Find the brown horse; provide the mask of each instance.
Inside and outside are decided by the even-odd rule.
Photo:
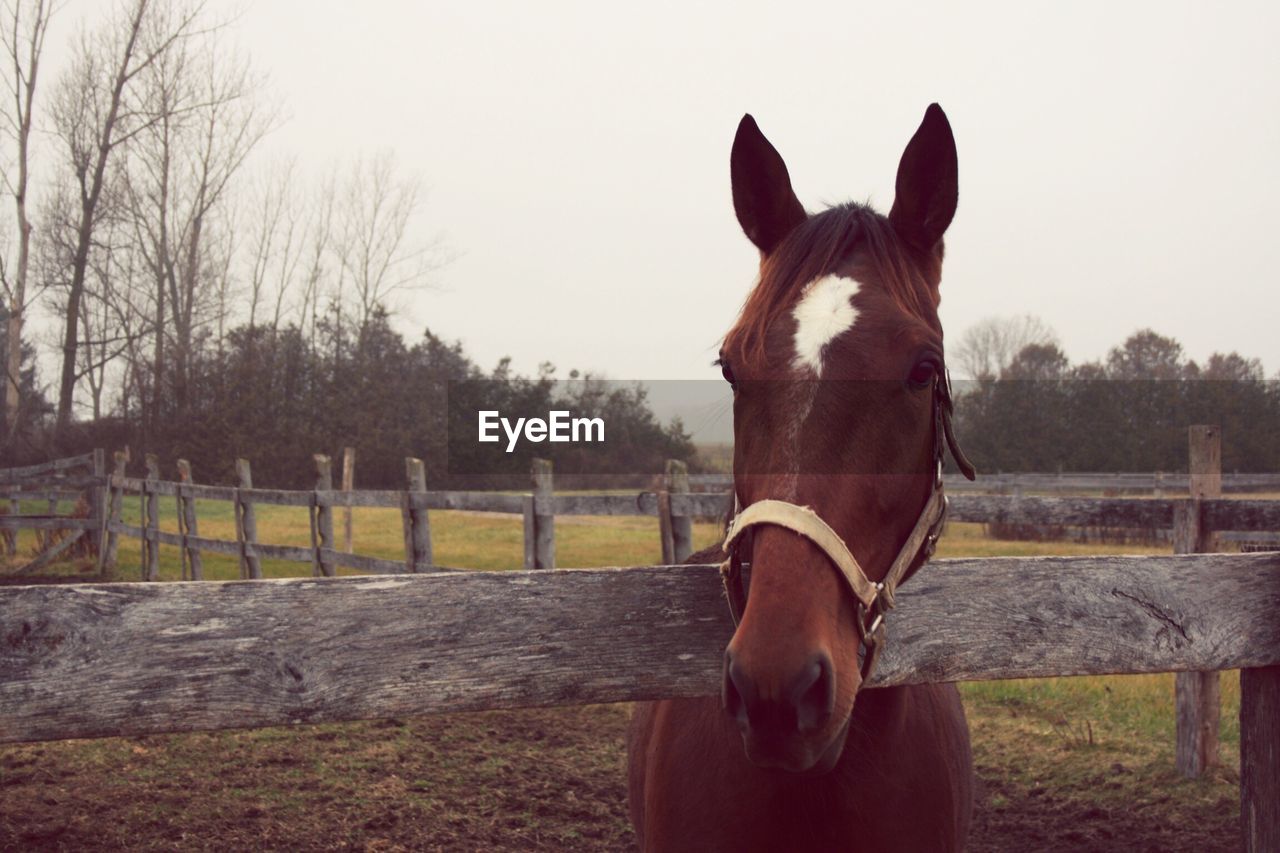
[[[761,254],[760,278],[721,349],[720,365],[734,391],[736,495],[744,512],[730,528],[734,561],[726,564],[726,587],[738,626],[725,653],[723,696],[638,705],[629,736],[630,811],[643,850],[780,850],[949,851],[964,847],[971,809],[971,758],[964,710],[953,684],[859,690],[885,637],[881,618],[892,602],[893,587],[928,560],[945,511],[940,474],[945,441],[966,473],[972,473],[952,440],[938,306],[944,234],[958,201],[956,154],[949,122],[933,104],[901,158],[892,210],[886,218],[861,205],[844,205],[809,216],[795,197],[784,161],[747,115],[738,128],[731,156],[732,191],[738,220]],[[724,553],[705,552],[700,562],[726,560]],[[749,571],[749,598],[741,584]]]

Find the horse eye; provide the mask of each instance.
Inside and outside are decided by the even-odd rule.
[[[938,366],[933,359],[924,359],[914,365],[908,377],[908,382],[913,388],[920,389],[932,384],[938,374]]]
[[[735,379],[730,365],[727,359],[719,358],[713,363],[721,367],[722,375],[725,380],[731,387],[735,386]]]

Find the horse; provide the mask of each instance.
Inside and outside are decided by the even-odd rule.
[[[722,546],[695,555],[689,562],[720,562],[735,630],[724,654],[722,696],[638,703],[628,731],[629,811],[639,846],[646,851],[784,851],[803,850],[952,851],[965,845],[972,807],[972,761],[964,709],[954,684],[931,684],[861,690],[887,637],[885,626],[895,587],[928,561],[946,515],[941,476],[945,446],[968,477],[974,476],[950,429],[951,400],[938,313],[944,234],[957,208],[957,157],[951,126],[940,106],[932,104],[901,156],[888,217],[860,204],[844,204],[810,215],[796,198],[784,161],[748,113],[739,124],[730,159],[733,206],[739,223],[760,254],[760,276],[723,343],[717,363],[734,394],[734,487],[739,511]]]

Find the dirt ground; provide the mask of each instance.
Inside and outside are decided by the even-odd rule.
[[[630,850],[634,843],[626,817],[623,740],[629,709],[623,705],[488,713],[299,728],[44,743],[0,748],[0,849],[52,849],[525,850]],[[1230,767],[1201,782],[1182,782],[1162,762],[1114,761],[1126,751],[1049,741],[1039,756],[1012,727],[985,724],[986,710],[972,709],[980,797],[970,851],[1232,851],[1240,849],[1234,777]],[[1076,764],[1095,770],[1041,782],[1035,762]]]

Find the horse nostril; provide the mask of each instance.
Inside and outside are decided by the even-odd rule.
[[[834,713],[835,697],[835,682],[833,666],[827,653],[819,652],[814,655],[809,666],[800,677],[794,682],[790,697],[794,711],[797,730],[802,733],[813,732],[823,727]]]
[[[748,706],[754,695],[754,691],[748,679],[734,660],[732,652],[727,650],[725,655],[724,678],[722,698],[724,710],[730,717],[734,718],[741,727],[745,728],[749,725]]]
[[[724,711],[745,731],[753,727],[766,727],[778,733],[792,732],[807,734],[820,730],[831,719],[835,704],[835,674],[829,655],[823,652],[815,653],[786,691],[775,700],[763,701],[753,680],[734,658],[732,652],[726,651],[722,697]]]

